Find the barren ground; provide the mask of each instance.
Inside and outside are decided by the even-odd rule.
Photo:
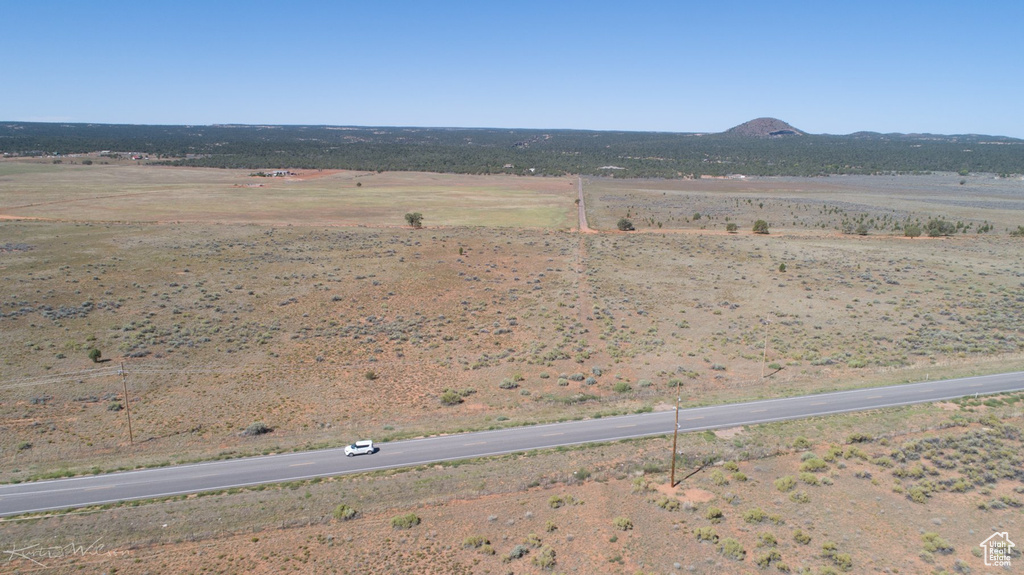
[[[1024,222],[1024,182],[973,175],[962,187],[957,176],[683,181],[584,181],[588,216],[598,234],[575,234],[575,178],[493,178],[428,174],[311,173],[289,178],[253,178],[244,172],[117,165],[62,165],[0,161],[0,351],[0,480],[10,480],[341,443],[364,437],[394,438],[662,408],[674,403],[677,385],[689,405],[1024,368],[1024,269],[1020,242],[1005,233]],[[317,509],[284,505],[290,489],[276,489],[268,517],[250,517],[251,495],[218,495],[224,530],[193,528],[201,534],[115,540],[143,542],[145,566],[166,555],[169,571],[190,571],[190,553],[223,572],[312,568],[287,554],[299,549],[324,570],[362,572],[382,562],[398,573],[431,557],[439,572],[532,571],[531,556],[504,565],[499,557],[532,530],[557,551],[559,572],[671,572],[675,561],[704,573],[753,568],[756,531],[726,513],[724,528],[748,550],[745,562],[724,564],[712,545],[690,541],[699,514],[665,512],[630,491],[638,463],[627,446],[572,451],[605,474],[577,485],[553,461],[541,475],[577,489],[586,505],[550,510],[545,504],[551,493],[517,470],[452,497],[433,480],[407,498],[384,477],[353,478],[309,486]],[[835,486],[809,488],[812,494],[870,490],[859,497],[828,499],[836,512],[864,501],[840,526],[857,565],[885,564],[909,573],[935,568],[885,563],[875,543],[859,552],[869,501],[907,501],[887,480],[877,487],[833,466]],[[992,524],[967,495],[942,492],[922,507],[924,522],[969,512],[976,534],[944,532],[964,561]],[[754,462],[736,453],[751,481],[728,485],[766,506],[793,503],[770,483],[798,463],[798,454]],[[324,516],[345,497],[317,490],[362,483],[389,494],[354,523],[326,524]],[[941,216],[971,228],[950,238],[909,240],[891,229],[895,223]],[[81,535],[101,522],[131,525],[128,515],[176,506],[176,502],[90,513]],[[422,510],[423,525],[393,534],[386,520],[404,509]],[[33,522],[1,523],[2,542],[31,540]],[[136,443],[128,444],[119,365],[124,364]],[[460,548],[472,530],[491,540],[495,557]],[[609,546],[612,519],[629,514],[636,526]],[[842,235],[843,221],[873,222],[868,236]],[[275,430],[258,438],[239,437],[240,430],[259,420]],[[75,533],[67,519],[38,521],[60,535]],[[422,211],[426,229],[406,229],[402,214]],[[628,234],[607,231],[628,214],[640,231]],[[814,564],[803,551],[782,551],[789,565]],[[748,233],[758,217],[772,223],[767,237]],[[358,544],[364,537],[389,550],[388,560]],[[208,528],[195,506],[177,512]],[[652,535],[678,524],[679,540]],[[462,403],[443,405],[444,390],[455,390]],[[110,362],[93,364],[86,355],[94,347]],[[824,514],[819,506],[794,505],[794,512]],[[808,432],[822,454],[831,440]],[[788,449],[796,434],[767,442]],[[908,549],[920,547],[916,530],[905,538]],[[740,234],[725,234],[726,219],[739,224]],[[643,450],[660,453],[665,447],[650,439]],[[552,536],[542,529],[549,518],[559,526]],[[647,526],[639,510],[662,518]],[[720,500],[727,493],[697,484]],[[743,435],[713,440],[732,445]],[[280,530],[301,520],[314,525]]]

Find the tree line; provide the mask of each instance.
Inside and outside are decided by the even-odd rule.
[[[1024,169],[1024,140],[994,136],[949,136],[861,133],[843,136],[807,135],[762,139],[726,134],[706,134],[606,131],[377,127],[283,126],[168,126],[0,122],[0,153],[7,155],[61,155],[102,151],[141,152],[167,165],[250,169],[345,169],[375,171],[397,170],[479,174],[511,174],[545,176],[577,174],[630,178],[686,178],[740,174],[755,176],[808,176],[944,172],[1018,174]]]

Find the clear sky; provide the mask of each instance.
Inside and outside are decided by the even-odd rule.
[[[0,5],[0,120],[165,124],[297,124],[476,127],[718,132],[759,116],[773,116],[811,133],[891,132],[976,133],[1024,137],[1024,1],[874,1],[568,1],[466,2],[363,0],[269,2],[250,0],[150,2],[1,0]]]

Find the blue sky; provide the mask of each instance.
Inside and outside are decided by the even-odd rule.
[[[303,124],[486,127],[662,131],[721,131],[756,117],[775,116],[811,133],[890,132],[974,133],[1024,137],[1024,1],[818,2],[759,1],[591,2],[295,1],[62,2],[7,2],[2,3],[4,29],[0,37],[0,120],[167,124]]]

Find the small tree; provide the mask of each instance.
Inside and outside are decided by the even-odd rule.
[[[97,348],[91,348],[88,353],[88,358],[95,363],[99,362],[102,356],[101,350]]]
[[[941,219],[931,219],[926,224],[925,229],[930,237],[952,236],[957,230],[956,225],[951,222]]]
[[[737,233],[738,229],[738,225],[735,223],[728,223],[726,226],[726,231],[729,233]]]
[[[779,272],[783,272],[783,274],[786,270],[786,265],[783,261],[783,263],[780,263],[778,270]]]
[[[618,220],[617,225],[618,230],[623,231],[634,231],[635,228],[632,222],[628,218],[623,217]]]
[[[408,224],[414,228],[422,228],[422,223],[423,215],[418,212],[413,212],[411,213],[406,213],[404,217]]]
[[[754,224],[752,229],[754,233],[761,234],[769,234],[769,227],[768,223],[764,220],[758,219]]]
[[[915,238],[921,236],[922,232],[921,227],[915,224],[908,224],[904,226],[904,234],[906,237]]]
[[[867,224],[861,223],[855,228],[855,233],[858,235],[864,236],[868,235],[869,230]]]

